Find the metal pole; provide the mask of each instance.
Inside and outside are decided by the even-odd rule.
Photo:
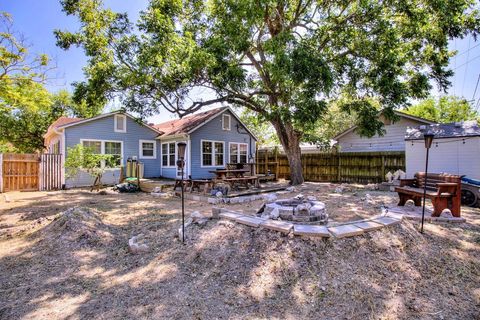
[[[422,216],[421,227],[421,233],[423,233],[424,220],[425,210],[426,192],[427,184],[428,167],[429,155],[429,148],[427,148],[426,158],[425,173],[424,189],[423,202]]]
[[[184,197],[184,177],[183,179],[184,173],[184,165],[185,163],[183,159],[181,159],[182,163],[181,172],[181,188],[182,206],[182,242],[184,245],[185,241],[185,216]]]

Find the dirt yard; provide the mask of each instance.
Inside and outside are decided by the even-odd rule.
[[[79,190],[65,192],[8,194],[9,202],[0,202],[0,319],[115,319],[138,318],[173,319],[480,319],[480,209],[462,208],[467,224],[427,224],[424,236],[418,232],[418,223],[406,221],[399,225],[352,238],[336,240],[305,239],[248,227],[221,220],[209,220],[205,225],[193,225],[187,229],[187,244],[183,246],[177,237],[180,220],[180,200],[156,198],[146,194],[93,194]],[[296,192],[316,196],[326,203],[328,212],[335,222],[372,215],[383,204],[396,203],[396,194],[368,191],[355,187],[344,193],[334,193],[335,185],[321,184],[309,184]],[[150,251],[135,255],[128,251],[128,239],[137,234],[144,234]],[[210,214],[211,205],[187,201],[186,208],[189,213],[195,210]],[[254,213],[261,202],[232,205],[229,207]],[[59,214],[75,206],[81,206],[89,215]],[[371,206],[364,206],[365,193],[371,194],[374,202]]]

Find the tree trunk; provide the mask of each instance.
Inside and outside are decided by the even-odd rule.
[[[280,120],[272,120],[271,122],[275,129],[288,159],[290,168],[290,179],[291,177],[290,185],[299,185],[304,182],[302,165],[301,160],[301,154],[300,143],[301,133],[295,131],[292,125],[288,123],[284,123]]]

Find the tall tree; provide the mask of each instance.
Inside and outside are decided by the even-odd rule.
[[[404,112],[440,123],[454,122],[479,119],[480,115],[466,99],[453,96],[444,96],[437,99],[431,97],[422,101],[417,104],[412,106],[405,110]]]
[[[47,80],[48,71],[55,67],[50,65],[48,56],[44,54],[38,55],[33,55],[29,54],[27,45],[24,37],[14,31],[12,18],[10,14],[0,11],[0,111],[10,111],[20,106],[34,110],[41,104],[49,103],[49,94],[43,85]]]
[[[25,38],[14,30],[12,17],[7,12],[0,12],[0,143],[0,148],[4,151],[33,152],[43,149],[43,135],[54,120],[63,115],[92,116],[99,112],[98,109],[87,107],[84,101],[78,104],[74,103],[69,93],[63,90],[55,94],[50,93],[45,86],[48,81],[49,71],[55,67],[44,54],[36,55],[29,53]]]
[[[443,89],[447,88],[452,71],[448,69],[449,57],[448,40],[471,33],[477,36],[480,18],[474,0],[400,1],[352,0],[284,0],[280,1],[224,0],[151,0],[135,28],[124,15],[103,8],[100,0],[63,0],[64,12],[78,17],[82,28],[76,33],[56,31],[59,46],[66,49],[73,45],[82,46],[90,59],[86,69],[86,82],[76,84],[77,95],[88,96],[92,102],[102,102],[117,94],[127,108],[145,115],[155,113],[164,108],[181,116],[216,103],[230,103],[250,109],[272,124],[289,160],[293,185],[303,182],[299,142],[326,113],[329,101],[341,97],[341,110],[356,112],[364,134],[369,135],[382,132],[382,124],[377,117],[378,111],[372,101],[378,101],[387,117],[395,118],[394,109],[408,105],[409,98],[426,98],[432,80]],[[211,91],[211,98],[195,94],[200,87]]]

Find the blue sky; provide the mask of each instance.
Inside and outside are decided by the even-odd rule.
[[[64,51],[56,47],[53,29],[59,29],[75,31],[78,27],[78,23],[74,17],[68,17],[62,12],[59,0],[0,0],[0,10],[8,12],[13,16],[15,30],[23,34],[31,45],[31,51],[35,53],[45,53],[54,58],[57,64],[56,80],[49,84],[49,89],[55,91],[64,88],[71,90],[70,84],[75,81],[81,81],[83,77],[82,67],[86,64],[86,59],[81,49],[74,48]],[[450,45],[451,49],[456,49],[459,53],[456,58],[452,58],[451,65],[456,74],[451,80],[453,84],[448,93],[464,97],[468,100],[472,100],[480,70],[480,41],[475,42],[472,37],[460,40],[452,41]],[[136,21],[140,10],[146,8],[148,0],[106,0],[105,4],[116,12],[128,12],[131,21]],[[164,111],[148,120],[152,122],[160,122],[172,118],[171,114]],[[479,102],[480,96],[480,84],[475,96],[475,103]],[[431,94],[440,95],[435,88]]]

